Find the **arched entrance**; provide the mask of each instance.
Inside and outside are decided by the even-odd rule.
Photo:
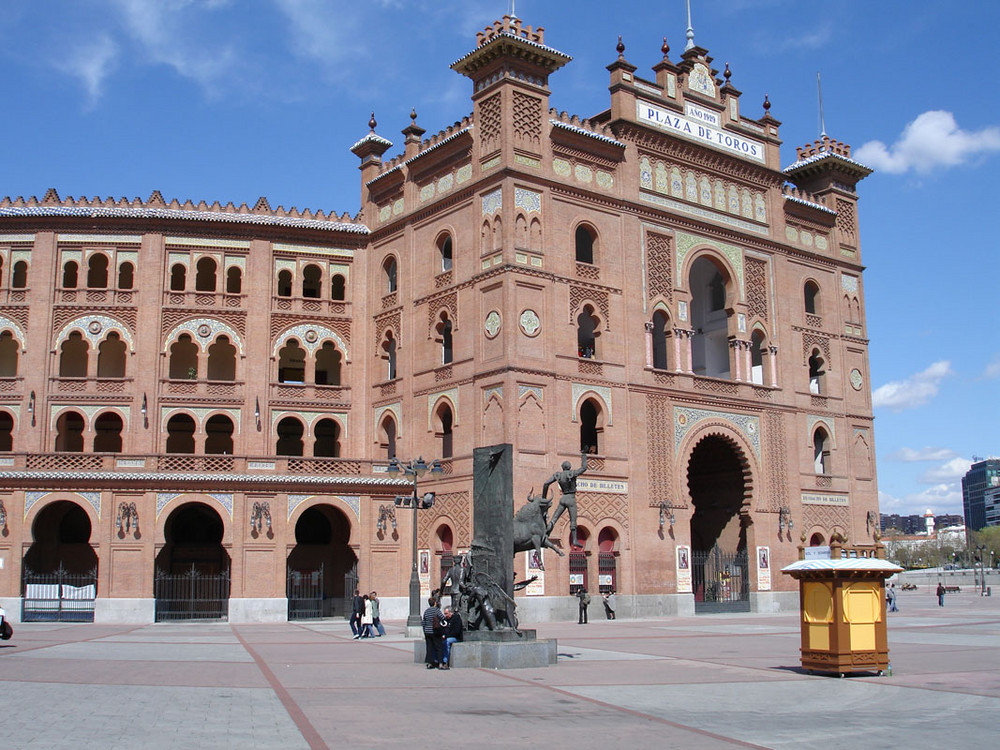
[[[750,519],[744,505],[747,493],[747,471],[742,453],[733,441],[718,435],[708,435],[699,441],[692,451],[688,465],[687,482],[694,510],[690,524],[690,536],[692,548],[692,581],[694,589],[696,612],[739,612],[750,611],[747,536]]]
[[[90,542],[92,527],[90,517],[80,505],[67,500],[50,503],[39,512],[32,525],[33,542],[25,554],[22,567],[23,597],[22,620],[28,621],[92,622],[94,617],[94,603],[96,596],[98,557]]]
[[[227,618],[230,592],[230,556],[223,544],[225,526],[219,514],[210,506],[197,502],[189,502],[175,509],[168,517],[164,525],[165,543],[157,555],[154,589],[156,621]]]
[[[287,562],[288,620],[322,617],[343,616],[349,613],[348,599],[352,596],[357,579],[357,557],[349,545],[351,530],[351,524],[343,512],[332,505],[320,504],[304,510],[295,525],[295,546],[289,551]]]

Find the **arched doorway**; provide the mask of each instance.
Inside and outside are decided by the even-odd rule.
[[[344,513],[333,505],[321,504],[304,510],[295,525],[295,546],[290,550],[287,560],[288,588],[288,616],[289,620],[320,617],[345,616],[350,613],[346,602],[352,594],[357,578],[357,557],[349,545],[351,530],[350,522]]]
[[[692,548],[692,581],[694,589],[696,612],[750,612],[747,537],[750,518],[744,507],[747,488],[745,461],[740,450],[730,439],[717,435],[709,435],[700,440],[693,450],[688,463],[687,482],[694,510],[690,524],[690,536]]]
[[[225,527],[222,519],[212,507],[200,502],[189,502],[178,507],[169,515],[164,525],[165,544],[156,556],[155,593],[155,621],[203,619],[224,619],[228,617],[228,603],[230,592],[230,555],[223,545]]]
[[[49,504],[39,512],[32,525],[32,543],[23,560],[23,605],[22,620],[29,621],[93,622],[96,594],[98,555],[90,543],[92,528],[90,517],[80,505],[67,499]]]

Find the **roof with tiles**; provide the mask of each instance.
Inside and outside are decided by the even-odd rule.
[[[154,191],[147,201],[109,198],[60,198],[56,190],[50,188],[41,200],[33,196],[29,199],[4,197],[0,202],[0,217],[77,217],[155,219],[182,220],[301,228],[362,234],[368,234],[369,230],[363,223],[345,213],[340,217],[320,211],[277,208],[272,210],[266,198],[261,197],[252,208],[245,203],[240,205],[200,202],[196,204],[190,200],[181,203],[176,199],[166,202],[159,191]]]

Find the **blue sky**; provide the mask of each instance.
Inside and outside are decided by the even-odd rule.
[[[411,107],[430,134],[470,113],[471,84],[448,66],[473,48],[475,32],[508,10],[509,0],[4,0],[0,23],[0,82],[4,135],[0,150],[0,195],[41,195],[52,186],[63,196],[147,197],[157,189],[170,198],[253,204],[263,194],[273,205],[356,214],[359,198],[358,162],[348,147],[366,133],[370,111],[375,110],[379,133],[400,144]],[[759,116],[766,92],[784,137],[783,163],[819,134],[815,73],[822,73],[826,131],[853,146],[855,157],[878,170],[859,186],[879,482],[883,513],[961,512],[960,479],[974,456],[999,455],[1000,345],[996,332],[997,239],[988,222],[997,201],[995,171],[1000,163],[1000,111],[993,92],[1000,24],[1000,3],[984,0],[963,3],[851,0],[693,0],[695,42],[710,50],[720,71],[728,60],[744,114]],[[515,11],[528,23],[546,27],[546,42],[575,58],[552,78],[552,106],[587,117],[608,106],[606,65],[614,60],[618,34],[624,36],[626,58],[650,78],[665,34],[675,61],[685,44],[685,1],[518,0]]]

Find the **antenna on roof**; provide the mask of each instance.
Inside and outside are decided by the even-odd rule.
[[[511,18],[517,18],[515,6],[516,6],[516,0],[510,0],[510,14],[509,14]]]
[[[691,16],[691,5],[690,0],[686,0],[687,18],[688,23],[686,33],[687,42],[685,48],[685,52],[691,49],[695,46],[694,41],[694,33]]]
[[[819,113],[821,137],[823,137],[827,135],[825,128],[825,119],[824,115],[822,94],[820,73],[817,71],[817,87],[818,93]]]

